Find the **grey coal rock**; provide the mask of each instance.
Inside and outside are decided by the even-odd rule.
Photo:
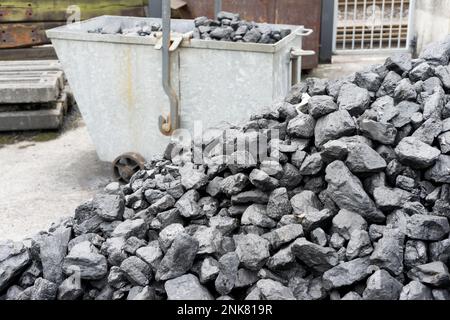
[[[282,249],[281,249],[271,257],[269,259],[267,262],[267,267],[272,270],[276,271],[277,270],[282,270],[288,268],[293,265],[295,261],[295,257],[292,252],[291,247],[291,245],[290,245],[286,247]]]
[[[58,288],[57,299],[60,300],[67,300],[71,301],[79,299],[83,295],[84,291],[79,278],[75,274],[65,279]]]
[[[347,144],[339,140],[333,140],[324,144],[322,148],[321,156],[324,161],[324,162],[329,163],[333,162],[335,160],[340,160],[342,161],[346,159],[348,155],[349,150]]]
[[[283,216],[288,215],[292,212],[292,207],[289,198],[288,193],[286,188],[280,188],[273,190],[269,197],[266,210],[268,216],[273,219],[280,220]]]
[[[5,240],[1,240],[0,243],[0,292],[4,290],[17,275],[30,263],[31,259],[30,253],[26,247],[22,243]]]
[[[394,99],[397,101],[412,101],[416,100],[417,96],[417,93],[413,85],[409,79],[402,79],[398,84],[395,90],[394,91]]]
[[[169,249],[176,237],[181,234],[185,232],[183,225],[178,223],[174,223],[164,228],[159,234],[159,240],[158,238],[160,248],[165,252]]]
[[[377,270],[367,281],[367,286],[363,293],[363,300],[398,300],[402,291],[403,287],[402,283],[390,275],[387,271],[383,270]]]
[[[268,216],[266,206],[262,205],[253,204],[246,209],[242,216],[241,221],[241,225],[252,225],[263,228],[273,228],[276,226],[276,222]]]
[[[195,190],[190,190],[184,194],[177,202],[175,206],[178,210],[181,216],[185,217],[186,218],[196,218],[200,217],[203,213],[201,209],[199,203],[198,205],[199,196],[198,192]]]
[[[419,104],[409,101],[401,101],[397,106],[397,108],[398,114],[392,119],[392,123],[397,129],[402,128],[411,123],[411,119],[414,114],[420,111],[421,111],[421,107]]]
[[[350,240],[351,234],[355,231],[364,231],[368,229],[368,225],[364,218],[360,215],[350,211],[344,209],[339,211],[339,213],[333,218],[332,223],[332,232],[337,233],[347,240]]]
[[[310,232],[310,237],[312,242],[319,245],[324,247],[326,246],[328,241],[327,236],[327,235],[323,229],[321,228],[317,228]]]
[[[363,135],[373,140],[385,145],[393,145],[395,142],[397,134],[397,130],[394,125],[388,123],[384,123],[371,120],[367,119],[363,119],[359,124],[360,129]]]
[[[377,92],[379,89],[382,83],[383,79],[381,75],[375,72],[368,70],[370,71],[356,72],[355,75],[355,84],[362,88],[364,88],[372,92]]]
[[[62,266],[62,270],[66,275],[70,275],[74,274],[79,276],[81,279],[94,280],[98,280],[102,278],[106,275],[108,270],[107,261],[105,257],[98,252],[100,251],[89,242],[85,241],[74,246],[64,260]]]
[[[372,244],[368,232],[366,231],[356,230],[352,232],[352,233],[349,241],[346,248],[346,256],[348,260],[352,260],[359,257],[364,257],[371,254],[373,250]]]
[[[310,232],[312,230],[316,228],[325,226],[332,217],[333,216],[332,212],[328,209],[324,209],[320,211],[316,210],[312,209],[314,210],[308,210],[301,214],[297,216],[298,219],[301,224],[306,232]]]
[[[444,40],[432,43],[426,46],[424,50],[420,53],[419,58],[426,60],[433,64],[440,65],[448,65],[450,58],[450,40],[448,35]]]
[[[392,70],[401,75],[405,72],[409,72],[412,68],[412,64],[410,55],[405,53],[397,53],[386,59],[385,65],[387,69]]]
[[[397,85],[402,79],[401,75],[400,75],[394,71],[390,71],[386,76],[383,81],[377,93],[376,94],[377,97],[384,97],[389,96],[387,97],[392,97],[394,96],[394,92],[397,86]]]
[[[429,253],[431,261],[440,261],[446,263],[450,262],[450,239],[446,239],[438,242],[434,242],[429,244]],[[428,259],[424,259],[423,263],[420,264],[424,264],[427,260]]]
[[[340,110],[345,110],[349,112],[353,116],[358,116],[362,114],[369,107],[371,99],[368,89],[361,88],[356,85],[349,83],[342,85],[337,101]]]
[[[406,269],[410,269],[419,265],[425,264],[428,260],[427,248],[427,244],[423,241],[417,240],[410,240],[406,242],[404,257],[404,262]],[[436,257],[436,259],[432,259],[435,261],[440,260]],[[431,246],[437,243],[431,243],[430,246]],[[433,249],[430,248],[430,252],[433,252]]]
[[[348,293],[339,300],[346,301],[358,301],[363,300],[361,296],[356,292],[353,291]]]
[[[236,244],[236,252],[242,265],[246,268],[252,270],[259,270],[267,261],[270,256],[269,247],[269,242],[261,237],[257,235],[253,234],[248,234],[246,235],[240,235],[234,236],[234,240]]]
[[[361,173],[371,173],[383,171],[387,165],[385,160],[374,150],[368,145],[365,143],[351,142],[347,144],[349,152],[347,158],[345,162],[347,166],[352,172],[356,174]]]
[[[198,241],[199,245],[198,249],[197,254],[211,254],[215,253],[218,249],[220,245],[222,238],[220,231],[212,227],[200,226],[193,235],[194,239]]]
[[[243,38],[244,42],[256,43],[261,39],[262,35],[260,31],[258,29],[254,28],[247,32]]]
[[[320,118],[324,116],[333,112],[338,111],[338,107],[333,98],[329,96],[324,95],[320,96],[319,95],[311,97],[308,103],[308,110],[310,115],[316,119]]]
[[[188,234],[182,233],[176,237],[169,249],[160,263],[157,272],[155,276],[156,280],[166,280],[178,277],[184,274],[192,267],[199,248],[199,244],[197,240]]]
[[[439,262],[434,262],[422,265],[415,267],[408,272],[408,277],[413,280],[416,280],[424,284],[427,284],[436,287],[448,287],[450,284],[450,275],[447,267],[443,262],[437,261]]]
[[[232,233],[239,227],[239,224],[238,219],[226,216],[222,216],[218,215],[213,217],[210,220],[210,227],[217,229],[220,233],[224,235],[228,235]]]
[[[440,155],[437,159],[437,160],[433,167],[430,168],[425,174],[426,178],[436,183],[450,183],[450,156],[444,155]]]
[[[151,268],[147,263],[137,257],[133,256],[124,260],[120,266],[121,270],[133,285],[141,286],[143,287],[148,285],[152,278]]]
[[[341,110],[332,113],[319,119],[316,124],[314,136],[315,136],[315,144],[318,148],[329,141],[338,139],[344,136],[350,136],[356,132],[356,125],[354,121],[350,115],[347,110]]]
[[[298,224],[292,224],[281,227],[261,236],[269,242],[271,250],[275,250],[286,244],[287,244],[302,236],[303,236],[303,227]]]
[[[213,296],[211,294],[204,286],[200,284],[198,278],[191,274],[187,274],[167,281],[164,286],[165,290],[167,294],[168,300],[213,300]]]
[[[392,210],[403,208],[404,206],[412,197],[411,193],[398,188],[378,187],[374,191],[373,195],[375,201],[378,208],[384,211],[394,211]]]
[[[336,251],[331,248],[326,248],[308,241],[304,238],[299,238],[293,243],[292,247],[292,251],[295,256],[301,261],[314,270],[318,272],[324,272],[330,269],[338,264],[338,256]]]
[[[324,286],[329,290],[349,286],[355,283],[363,280],[367,278],[371,273],[370,265],[370,261],[368,257],[360,258],[347,262],[342,263],[330,269],[323,274],[323,278]]]
[[[304,176],[309,176],[316,175],[321,172],[324,166],[323,160],[322,157],[320,153],[315,153],[311,155],[306,157],[303,162],[300,168],[299,173]]]
[[[216,259],[209,257],[203,260],[201,264],[199,274],[200,281],[203,285],[204,284],[217,278],[218,275],[220,271],[219,267],[219,263]],[[234,282],[233,285],[234,287]]]
[[[31,291],[30,300],[40,301],[47,300],[55,300],[57,294],[58,288],[56,284],[52,282],[42,278],[38,278],[35,282],[32,288],[31,286]]]
[[[237,280],[238,270],[240,262],[238,255],[234,252],[228,253],[222,256],[219,261],[219,273],[215,281],[215,287],[217,292],[222,295],[226,295],[230,293],[233,289]]]
[[[411,80],[416,82],[421,80],[424,81],[433,76],[433,69],[429,63],[425,62],[423,62],[418,65],[409,72],[409,77]]]
[[[276,179],[270,176],[265,172],[261,170],[257,169],[255,169],[250,173],[249,178],[250,182],[256,187],[262,190],[266,191],[270,191],[275,189],[280,186],[279,185],[279,181]]]
[[[260,190],[256,189],[252,190],[243,192],[231,197],[231,201],[233,205],[248,204],[256,203],[261,204],[267,204],[269,200],[269,198],[268,194]],[[214,217],[214,214],[210,215]]]
[[[442,121],[439,120],[434,118],[431,118],[427,120],[413,133],[412,137],[416,138],[421,141],[429,145],[432,145],[435,139],[439,136],[442,131],[443,127]]]
[[[145,221],[142,219],[137,219],[135,220],[126,220],[118,225],[117,226],[114,230],[112,234],[113,237],[120,237],[129,238],[133,236],[137,237],[138,238],[142,238],[145,236],[146,228]]]
[[[411,282],[404,286],[400,294],[400,296],[399,300],[414,300],[421,301],[430,300],[434,300],[432,293],[432,290],[428,287],[420,282],[416,281],[411,281]]]
[[[437,78],[438,77],[441,81],[442,83],[444,88],[448,90],[449,88],[450,90],[450,71],[448,67],[441,66],[437,66],[434,71]]]
[[[333,194],[333,201],[342,209],[346,209],[361,214],[367,221],[374,222],[382,222],[386,217],[376,208],[375,204],[365,191],[360,180],[350,172],[343,162],[339,161],[335,161],[328,166],[326,170],[326,180],[328,183],[328,191]]]
[[[61,227],[56,229],[54,233],[43,235],[41,239],[40,248],[40,257],[42,265],[44,278],[57,284],[60,284],[64,279],[63,275],[62,264],[64,259],[67,254],[68,246],[72,231],[71,228]]]
[[[294,296],[291,289],[287,287],[276,281],[269,279],[262,279],[257,282],[256,287],[258,289],[263,300],[295,300]]]
[[[243,191],[247,185],[249,181],[249,179],[245,174],[239,173],[238,174],[230,176],[222,180],[220,184],[220,191],[229,196],[231,196],[236,195]]]
[[[400,275],[403,271],[404,267],[403,263],[404,249],[404,237],[399,229],[386,229],[383,234],[383,237],[375,244],[373,252],[370,257],[371,263],[390,272],[394,275]]]
[[[315,119],[311,116],[307,114],[300,114],[289,122],[287,129],[288,134],[294,137],[299,138],[311,138],[314,134],[314,130],[316,123]]]
[[[319,78],[309,78],[305,80],[308,86],[308,92],[310,96],[323,95],[326,93],[327,84],[327,80]]]
[[[448,219],[444,217],[435,216],[429,215],[424,215],[416,214],[408,218],[406,229],[406,235],[412,239],[430,241],[437,241],[441,240],[449,234],[450,230]]]
[[[299,193],[292,197],[290,201],[291,203],[293,213],[297,215],[301,215],[307,212],[311,211],[316,212],[314,211],[319,211],[324,207],[314,192],[306,190]]]
[[[192,166],[186,166],[182,168],[181,167],[179,171],[181,175],[181,183],[186,190],[193,189],[198,189],[204,186],[208,183],[208,178],[204,173],[199,170],[194,169]]]
[[[410,166],[414,168],[421,169],[427,168],[433,165],[437,160],[441,154],[439,150],[430,146],[423,142],[413,137],[406,137],[399,143],[395,150],[396,153],[400,161],[406,165]]]
[[[92,204],[96,214],[104,220],[109,221],[121,220],[125,208],[124,201],[123,197],[121,195],[101,194],[94,197]]]

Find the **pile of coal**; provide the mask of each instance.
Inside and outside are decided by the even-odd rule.
[[[162,28],[161,24],[157,23],[148,23],[144,21],[140,21],[136,23],[134,27],[130,28],[125,28],[120,21],[114,21],[107,23],[103,26],[98,28],[88,30],[88,33],[109,34],[120,34],[128,36],[149,36],[157,32],[161,32]]]
[[[152,160],[125,185],[113,183],[93,199],[78,207],[74,216],[54,225],[50,230],[20,242],[0,241],[0,295],[2,299],[16,300],[135,299],[205,299],[394,300],[450,300],[450,225],[450,36],[444,41],[432,44],[415,60],[404,54],[393,55],[384,65],[377,65],[339,80],[330,81],[312,78],[293,87],[286,100],[264,109],[244,125],[206,131],[202,142],[186,148],[176,143],[170,143],[164,158]],[[267,148],[240,148],[253,145],[257,141],[268,141]],[[206,162],[197,166],[199,150]]]
[[[273,44],[286,37],[291,33],[291,29],[276,29],[267,24],[258,24],[240,19],[239,14],[224,12],[220,12],[216,20],[210,19],[206,17],[199,17],[194,20],[195,27],[192,36],[194,39],[228,41],[252,43]],[[95,29],[89,30],[88,33],[109,34],[120,34],[128,36],[155,36],[157,32],[162,32],[162,26],[158,23],[148,23],[144,21],[137,22],[134,28],[125,28],[120,21],[111,21],[103,26]]]
[[[210,19],[206,17],[199,17],[194,20],[195,26],[193,37],[195,39],[212,40],[227,41],[252,43],[273,44],[287,36],[291,33],[291,29],[276,29],[267,24],[258,24],[240,19],[240,15],[238,14],[222,11],[217,16],[216,20]]]

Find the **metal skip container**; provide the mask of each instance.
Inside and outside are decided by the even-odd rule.
[[[47,31],[57,53],[100,159],[111,162],[122,153],[136,152],[148,159],[162,153],[171,137],[160,132],[160,116],[169,114],[171,103],[162,85],[163,76],[162,50],[158,50],[158,39],[150,36],[110,35],[87,32],[112,23],[120,23],[123,28],[131,28],[141,21],[150,24],[157,22],[161,24],[161,19],[107,16],[103,16],[75,24],[63,26]],[[274,28],[290,28],[292,33],[275,44],[240,43],[208,40],[184,39],[176,50],[170,51],[170,84],[178,97],[179,127],[193,131],[194,122],[200,120],[204,129],[218,125],[223,122],[238,124],[248,119],[250,115],[284,97],[292,85],[299,81],[301,70],[301,56],[312,52],[302,51],[302,38],[312,32],[302,26],[272,25]],[[194,20],[171,20],[171,31],[183,34],[194,30]]]

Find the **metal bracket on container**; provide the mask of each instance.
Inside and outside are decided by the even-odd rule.
[[[301,71],[299,65],[299,61],[302,56],[312,56],[316,54],[316,52],[312,50],[305,50],[297,48],[291,48],[290,55],[290,59],[292,63],[292,82],[291,84],[292,86],[296,84],[300,81],[301,76]],[[298,31],[295,34],[302,37],[311,35],[313,33],[313,29],[302,29]]]
[[[159,128],[162,134],[169,136],[177,129],[179,128],[179,99],[177,93],[171,85],[170,76],[170,51],[171,47],[176,48],[181,42],[183,38],[179,37],[177,41],[178,44],[171,44],[171,0],[163,0],[162,15],[162,22],[163,26],[162,35],[162,82],[164,90],[170,101],[170,113],[167,117],[161,116],[159,118]]]
[[[313,29],[304,28],[299,30],[295,33],[297,34],[295,35],[304,36],[302,37],[311,35],[314,31]]]
[[[301,71],[299,65],[299,61],[302,56],[312,56],[316,54],[316,52],[312,50],[306,50],[295,48],[291,48],[290,55],[290,59],[292,63],[292,82],[291,84],[292,86],[296,84],[301,80],[300,77]]]

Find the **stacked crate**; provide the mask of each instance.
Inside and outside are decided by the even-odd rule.
[[[0,131],[17,131],[51,129],[59,129],[63,123],[63,119],[70,103],[70,94],[68,89],[66,88],[64,75],[58,62],[56,61],[39,61],[4,61],[0,62]]]

